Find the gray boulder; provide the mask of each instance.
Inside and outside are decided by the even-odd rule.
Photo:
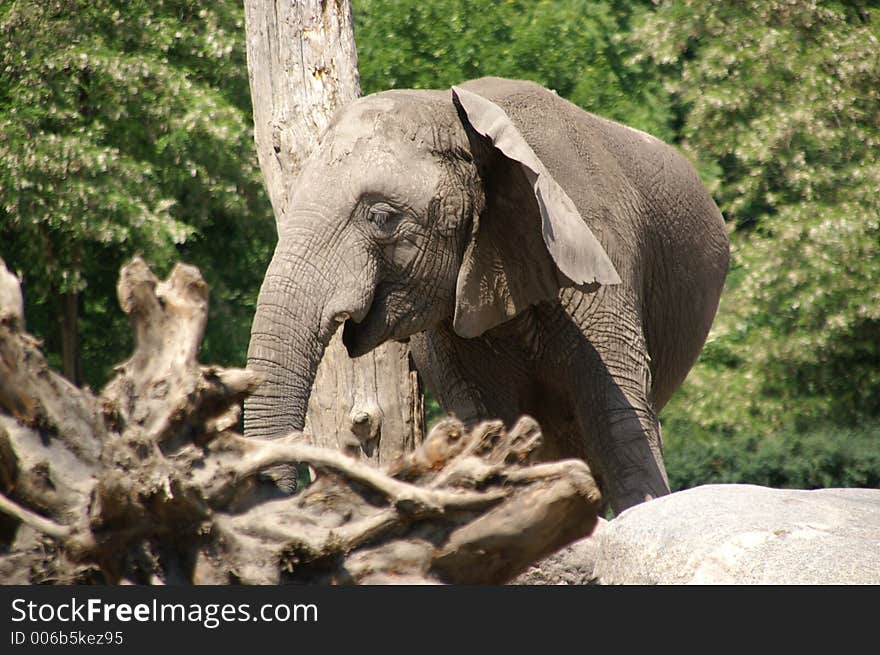
[[[601,537],[608,525],[608,521],[600,518],[599,522],[590,537],[577,541],[570,545],[543,559],[516,578],[511,584],[520,585],[578,585],[595,584],[594,570],[599,552]]]
[[[670,495],[633,507],[605,525],[597,534],[547,559],[522,576],[518,582],[530,584],[572,584],[592,580],[604,584],[880,584],[880,489],[780,490],[748,485],[708,485]]]

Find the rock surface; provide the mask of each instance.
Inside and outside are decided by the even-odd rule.
[[[607,528],[609,522],[600,518],[591,536],[577,541],[549,556],[532,566],[514,580],[511,584],[520,585],[579,585],[596,584],[594,570],[599,552],[601,536]]]
[[[632,508],[603,526],[598,533],[548,558],[519,578],[519,584],[581,584],[592,581],[602,584],[880,584],[880,489],[780,490],[748,485],[709,485],[679,492]]]

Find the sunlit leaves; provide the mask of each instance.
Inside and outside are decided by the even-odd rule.
[[[707,3],[683,0],[665,4],[639,24],[635,36],[644,49],[636,59],[662,67],[669,76],[668,88],[679,97],[684,115],[682,148],[705,169],[714,169],[713,192],[726,217],[735,227],[732,272],[711,343],[669,415],[672,421],[690,420],[700,426],[731,432],[746,430],[763,433],[791,425],[802,428],[824,422],[857,423],[880,414],[880,195],[880,10],[865,3],[782,0]]]
[[[623,38],[633,17],[651,9],[650,2],[566,0],[447,0],[440,2],[373,0],[358,0],[354,5],[360,70],[365,93],[392,88],[447,88],[465,80],[488,75],[534,80],[544,85],[588,110],[624,122],[664,138],[672,138],[671,115],[667,99],[654,72],[632,60],[633,46]]]
[[[223,312],[226,320],[209,323],[208,348],[225,363],[242,363],[254,298],[271,246],[274,223],[262,189],[254,152],[244,48],[243,8],[232,0],[207,4],[190,0],[17,0],[2,17],[0,40],[0,243],[5,260],[22,273],[30,303],[46,304],[31,311],[37,318],[30,327],[47,338],[50,352],[55,349],[53,301],[60,292],[83,291],[83,348],[94,357],[85,361],[87,378],[99,384],[114,361],[126,355],[106,321],[114,318],[116,270],[128,257],[141,252],[160,270],[181,258],[200,264],[212,288],[212,312]],[[92,322],[95,315],[106,315],[102,322]]]

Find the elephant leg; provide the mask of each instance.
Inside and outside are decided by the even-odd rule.
[[[614,346],[608,344],[598,353],[603,365],[599,383],[589,390],[592,397],[588,404],[595,408],[590,417],[591,426],[586,438],[595,437],[601,469],[605,478],[605,492],[611,508],[617,513],[637,504],[669,493],[669,484],[663,461],[659,420],[648,399],[651,386],[651,376],[648,356],[644,349],[630,349],[631,339],[620,338]]]
[[[510,426],[521,414],[516,390],[518,381],[525,379],[524,358],[520,354],[492,348],[482,339],[463,340],[454,333],[450,324],[445,322],[432,329],[413,336],[410,341],[411,352],[417,369],[443,409],[470,426],[482,420],[500,419]]]
[[[496,329],[492,337],[465,339],[459,338],[448,324],[414,336],[410,342],[413,357],[419,371],[445,411],[455,415],[470,427],[483,420],[501,419],[509,429],[522,415],[528,415],[538,421],[542,432],[542,444],[534,455],[540,461],[552,461],[568,457],[582,457],[582,433],[565,389],[543,380],[537,370],[535,344],[527,335],[536,333],[533,317],[523,316],[513,320],[503,328]]]
[[[612,303],[618,307],[613,311],[603,311],[599,305],[602,299],[585,297],[592,302],[574,303],[578,310],[558,314],[553,321],[554,345],[551,366],[571,395],[571,402],[583,438],[581,456],[586,459],[599,482],[606,501],[616,513],[649,499],[670,493],[668,480],[663,462],[659,420],[650,402],[651,379],[650,360],[638,320],[623,302]],[[610,303],[615,299],[606,297],[604,301]]]
[[[600,407],[594,418],[601,468],[605,473],[605,491],[609,505],[617,513],[637,504],[669,493],[669,484],[663,461],[659,421],[647,400],[647,394],[628,389],[630,371],[625,374],[610,373]]]
[[[447,323],[415,336],[410,341],[414,363],[443,408],[470,425],[484,419],[501,418],[509,427],[522,413],[530,414],[541,423],[545,443],[540,458],[581,457],[587,461],[597,478],[607,502],[616,513],[643,501],[670,493],[662,457],[659,423],[648,399],[651,382],[649,360],[640,331],[622,329],[630,323],[623,318],[625,312],[608,312],[608,325],[596,319],[597,312],[591,310],[589,320],[580,322],[557,307],[547,305],[536,311],[537,330],[522,329],[526,321],[515,319],[507,328],[507,335],[470,339],[458,338]]]

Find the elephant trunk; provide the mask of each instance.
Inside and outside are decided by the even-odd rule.
[[[245,401],[244,427],[246,437],[275,438],[303,428],[312,387],[320,361],[336,329],[344,319],[362,320],[372,300],[372,290],[365,288],[372,276],[341,275],[342,269],[352,271],[352,250],[349,245],[347,254],[343,255],[344,247],[321,246],[321,236],[314,231],[281,237],[263,282],[253,323],[248,354],[248,368],[264,375],[265,381],[254,394]],[[340,256],[345,257],[346,266],[340,266]]]
[[[266,438],[282,436],[294,430],[303,429],[311,387],[319,364],[332,332],[323,328],[317,315],[320,309],[314,302],[304,302],[305,293],[294,290],[295,280],[284,280],[284,270],[291,268],[276,256],[269,268],[261,290],[252,329],[248,355],[248,368],[264,375],[266,380],[255,393],[245,401],[245,435]]]

